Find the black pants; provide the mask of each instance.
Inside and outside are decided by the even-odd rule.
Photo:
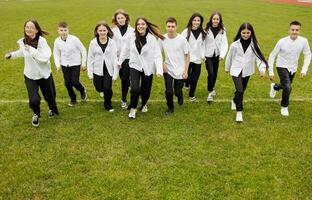
[[[109,109],[112,108],[111,101],[113,95],[112,86],[112,78],[108,72],[106,67],[104,64],[103,71],[103,76],[98,76],[100,75],[93,74],[93,83],[97,92],[104,92],[104,107],[105,109]]]
[[[76,101],[76,95],[73,89],[74,86],[81,94],[83,93],[85,89],[81,83],[79,82],[80,72],[80,67],[79,65],[77,66],[72,66],[68,67],[62,66],[62,70],[64,79],[64,82],[71,100],[72,101]]]
[[[173,99],[173,95],[177,96],[179,98],[183,98],[183,94],[182,90],[184,82],[184,80],[182,79],[175,79],[170,75],[168,73],[164,73],[165,86],[166,90],[165,92],[167,103],[167,105],[169,109],[173,109],[174,108]]]
[[[280,83],[274,85],[274,89],[278,91],[282,89],[282,95],[281,106],[286,107],[288,107],[289,103],[289,100],[290,94],[292,90],[291,84],[292,84],[293,79],[295,75],[295,73],[291,74],[286,68],[281,68],[277,67],[277,71],[280,79]]]
[[[125,102],[127,101],[127,97],[128,91],[130,84],[130,74],[129,59],[126,59],[122,64],[120,69],[119,74],[121,80],[122,92],[122,98],[121,100]]]
[[[208,75],[207,78],[207,86],[208,92],[212,92],[214,89],[217,78],[219,63],[219,56],[212,55],[214,56],[212,57],[206,57],[206,61],[205,62]]]
[[[188,79],[184,82],[186,82],[185,86],[190,86],[189,97],[193,97],[195,96],[195,92],[197,85],[198,80],[201,72],[201,64],[197,64],[192,62],[190,62],[188,70]]]
[[[50,110],[52,110],[55,114],[59,114],[55,99],[56,97],[56,92],[52,74],[51,74],[48,79],[44,79],[44,78],[37,80],[30,79],[25,76],[24,75],[25,80],[25,84],[27,89],[29,100],[29,105],[30,107],[36,115],[40,116],[40,104],[41,98],[39,94],[39,86],[45,100],[48,104]]]
[[[243,79],[242,74],[241,72],[238,77],[232,76],[233,81],[235,86],[236,92],[235,90],[235,95],[233,99],[233,100],[236,105],[236,111],[243,111],[243,98],[244,92],[247,86],[250,76],[244,77]]]
[[[142,106],[146,105],[147,102],[150,96],[152,83],[153,79],[153,74],[146,76],[144,73],[132,68],[130,68],[131,92],[130,90],[131,95],[130,99],[130,103],[129,107],[132,108],[137,108],[139,97],[141,94]]]

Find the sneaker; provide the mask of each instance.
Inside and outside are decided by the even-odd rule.
[[[112,108],[108,109],[108,112],[114,112],[114,110],[115,109]]]
[[[168,108],[168,109],[165,113],[166,115],[170,115],[173,114],[174,110],[172,108]]]
[[[104,106],[105,110],[107,110],[109,112],[114,112],[114,107],[113,109],[112,105],[106,104]]]
[[[195,102],[196,101],[196,97],[194,95],[193,97],[189,97],[189,101],[191,102]]]
[[[207,98],[207,102],[213,102],[213,95],[210,93],[209,93]]]
[[[32,118],[32,126],[34,127],[38,127],[39,125],[39,116],[35,114],[34,114]]]
[[[68,103],[68,106],[73,107],[75,106],[77,102],[72,100]]]
[[[210,92],[213,97],[216,96],[216,93],[214,89],[212,92]]]
[[[100,97],[104,97],[104,92],[99,92]]]
[[[231,104],[231,110],[235,111],[236,109],[236,105],[232,99]]]
[[[289,116],[288,107],[281,107],[281,115],[283,116],[287,116],[285,117]]]
[[[131,108],[128,116],[130,119],[135,119],[136,118],[136,114],[137,110],[133,108]]]
[[[121,100],[121,108],[123,109],[127,109],[128,105],[127,107],[127,102]]]
[[[270,87],[270,91],[269,95],[271,98],[275,98],[276,94],[276,90],[274,88],[275,83],[271,83]]]
[[[182,97],[178,97],[178,103],[179,105],[183,105],[183,100],[184,102],[183,97],[182,95]]]
[[[144,113],[148,112],[148,108],[147,105],[145,105],[141,107],[140,110],[143,114]]]
[[[84,90],[81,94],[81,99],[82,101],[86,101],[87,99],[87,93],[85,88]]]
[[[242,111],[237,111],[236,114],[236,122],[240,123],[244,121],[243,120]]]
[[[48,111],[48,116],[49,118],[53,118],[53,117],[57,116],[57,114],[51,110]]]

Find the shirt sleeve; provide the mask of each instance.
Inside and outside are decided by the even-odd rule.
[[[224,31],[222,35],[221,47],[220,52],[220,58],[224,59],[226,55],[228,48],[228,42],[226,32]]]
[[[184,54],[188,54],[190,51],[190,46],[186,39],[184,39],[183,49],[184,53]]]
[[[93,66],[94,62],[94,55],[92,42],[91,40],[89,47],[88,53],[87,66],[87,70],[89,79],[93,79],[93,74],[94,70]]]
[[[86,66],[87,54],[87,53],[86,49],[82,43],[79,39],[80,38],[76,38],[76,40],[77,46],[80,51],[81,55],[81,64],[84,68]]]
[[[225,64],[225,71],[228,72],[229,72],[232,64],[232,61],[234,53],[235,48],[233,44],[230,46],[230,47],[229,51],[226,57]]]
[[[303,49],[304,59],[304,63],[302,68],[301,73],[306,74],[308,70],[309,64],[310,66],[311,58],[311,51],[307,40],[306,39],[304,45]]]
[[[38,45],[38,48],[36,49],[30,46],[29,47],[29,51],[32,57],[39,62],[40,62],[44,63],[49,62],[51,55],[51,50],[47,43],[45,39],[44,39],[40,41]]]
[[[156,71],[157,75],[163,75],[163,69],[161,49],[161,39],[157,40],[159,41],[156,40],[154,44],[154,56],[156,68]]]
[[[53,54],[54,62],[57,69],[61,68],[60,67],[60,59],[61,53],[59,48],[58,47],[57,41],[56,39],[54,43]]]
[[[281,47],[281,39],[276,45],[273,50],[270,54],[268,62],[269,68],[269,75],[272,76],[274,75],[274,71],[273,69],[276,56],[279,54]]]

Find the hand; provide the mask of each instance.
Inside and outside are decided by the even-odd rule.
[[[270,75],[269,77],[271,81],[274,81],[275,78],[274,75]]]
[[[298,78],[302,79],[307,75],[304,73],[300,73],[300,77]]]
[[[118,68],[120,68],[121,70],[122,67],[123,66],[118,64]]]
[[[169,70],[168,69],[167,63],[166,65],[164,62],[163,67],[163,71],[164,73],[168,73]]]
[[[221,61],[225,58],[220,57],[219,56],[219,61]]]
[[[188,74],[189,73],[185,72],[182,74],[182,78],[184,79],[187,79],[188,78]]]
[[[85,66],[81,66],[81,69],[83,72],[87,70],[87,67]]]
[[[61,68],[59,67],[56,69],[57,71],[58,74]]]
[[[225,70],[225,73],[229,74],[228,73],[230,72]]]
[[[265,73],[265,71],[260,71],[260,76],[261,78],[264,77]]]
[[[12,58],[11,57],[11,55],[12,54],[9,53],[5,54],[5,58],[8,59]]]
[[[157,74],[158,79],[159,78],[162,77],[162,74]]]

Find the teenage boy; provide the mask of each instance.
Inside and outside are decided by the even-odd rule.
[[[76,95],[73,89],[74,86],[80,93],[82,102],[87,99],[86,88],[79,82],[80,72],[80,67],[84,72],[86,69],[86,50],[80,40],[75,36],[69,34],[69,28],[67,22],[60,22],[58,25],[58,31],[59,37],[55,40],[53,54],[54,52],[54,60],[56,67],[58,73],[60,69],[62,69],[65,85],[67,89],[70,99],[68,106],[72,107],[76,105],[77,100],[76,99]]]
[[[184,84],[184,80],[187,79],[188,73],[188,69],[190,61],[190,49],[189,45],[187,41],[184,37],[177,33],[177,22],[175,18],[169,17],[166,21],[166,28],[167,34],[164,35],[165,39],[160,41],[160,45],[165,54],[165,60],[163,64],[163,68],[165,84],[166,89],[165,93],[167,102],[168,110],[166,111],[166,115],[170,115],[174,112],[173,95],[177,96],[179,105],[183,105],[183,94],[182,89]]]
[[[270,54],[268,62],[269,66],[269,72],[270,80],[273,81],[274,77],[273,67],[276,56],[277,56],[276,68],[280,79],[280,83],[271,83],[270,90],[270,97],[274,98],[276,94],[276,91],[282,90],[281,111],[281,115],[285,116],[289,116],[288,108],[289,102],[289,97],[292,89],[291,84],[292,82],[298,67],[298,60],[302,52],[304,56],[304,63],[300,75],[300,80],[306,76],[311,59],[311,53],[307,38],[299,36],[301,28],[301,23],[297,21],[290,22],[289,31],[289,36],[283,38],[279,40],[274,49]]]

